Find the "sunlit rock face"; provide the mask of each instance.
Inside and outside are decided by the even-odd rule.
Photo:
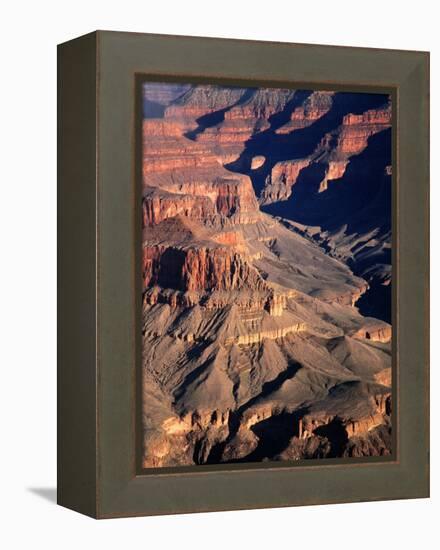
[[[297,159],[277,162],[273,167],[270,174],[266,179],[265,186],[262,191],[260,197],[260,203],[263,205],[285,200],[291,195],[293,186],[294,186],[301,171],[310,164],[310,160],[306,158],[307,159]]]
[[[312,92],[309,97],[294,109],[290,116],[290,120],[285,124],[276,129],[276,133],[281,134],[287,134],[294,130],[302,129],[309,126],[329,112],[333,104],[333,100],[334,92],[320,92]]]
[[[142,232],[143,374],[142,397],[144,440],[144,468],[217,463],[390,455],[391,451],[392,382],[390,309],[374,298],[391,292],[391,107],[388,96],[340,92],[149,83],[143,86]]]

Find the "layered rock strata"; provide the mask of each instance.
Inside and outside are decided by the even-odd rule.
[[[144,468],[232,462],[382,455],[391,453],[391,326],[385,322],[361,315],[356,305],[368,289],[368,282],[354,274],[343,258],[332,257],[319,238],[323,230],[284,222],[260,211],[254,179],[266,175],[260,201],[285,201],[294,195],[301,172],[320,162],[328,165],[327,183],[348,169],[349,162],[387,122],[386,109],[343,116],[335,131],[323,131],[310,156],[274,159],[267,149],[260,154],[249,152],[248,173],[234,169],[231,159],[246,158],[247,142],[260,135],[267,141],[273,134],[288,140],[291,132],[308,131],[333,112],[335,93],[315,92],[298,96],[293,90],[252,89],[199,86],[169,90],[165,84],[144,93],[147,115],[143,123],[143,244],[142,265],[143,287],[143,462]]]

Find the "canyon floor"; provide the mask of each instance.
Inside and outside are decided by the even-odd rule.
[[[243,462],[382,456],[392,453],[391,420],[391,104],[387,95],[343,92],[147,83],[143,87],[143,258],[143,352],[142,381],[143,467],[147,468]]]

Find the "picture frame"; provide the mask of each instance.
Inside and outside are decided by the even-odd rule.
[[[429,53],[423,52],[98,31],[59,45],[58,54],[58,504],[95,518],[105,518],[425,497],[429,496]],[[264,86],[361,91],[387,91],[393,98],[393,383],[393,414],[397,425],[395,451],[390,459],[374,458],[350,462],[335,459],[305,463],[222,464],[191,468],[180,467],[144,472],[140,464],[140,423],[141,301],[139,268],[141,235],[139,137],[139,83],[148,80],[159,82],[217,83]]]

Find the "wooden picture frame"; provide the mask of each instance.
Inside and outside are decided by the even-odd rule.
[[[58,504],[96,518],[102,518],[423,497],[429,496],[429,59],[427,52],[387,50],[97,31],[58,46],[58,416]],[[393,333],[394,417],[397,425],[395,450],[389,459],[354,461],[333,460],[290,463],[239,464],[142,471],[139,460],[140,277],[139,138],[138,105],[140,81],[196,82],[320,88],[357,91],[386,91],[393,96],[393,277]]]

